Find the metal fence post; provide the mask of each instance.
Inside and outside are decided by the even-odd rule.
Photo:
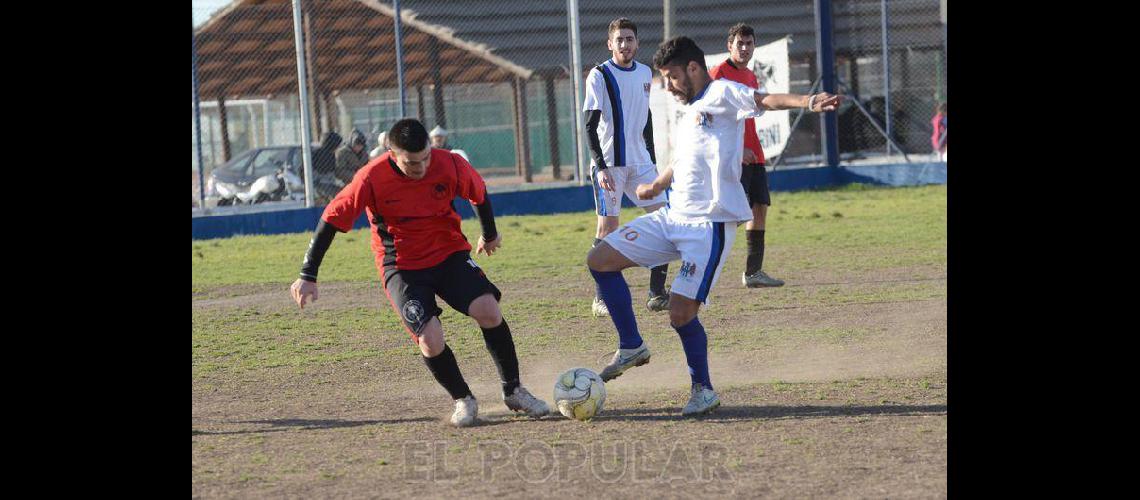
[[[310,105],[306,83],[305,48],[302,33],[301,11],[300,0],[292,0],[294,27],[295,46],[297,66],[299,102],[301,107],[300,112],[302,124],[301,128],[302,158],[304,170],[305,194],[305,207],[312,207],[314,198],[311,140]]]
[[[401,118],[406,117],[406,102],[403,60],[402,53],[402,40],[400,0],[393,0],[393,7],[395,11],[394,20],[394,31],[396,51],[397,77],[397,81],[399,94],[399,108]]]
[[[836,85],[833,42],[833,26],[830,0],[814,0],[817,37],[817,58],[823,91],[833,94],[837,94]],[[839,165],[837,112],[832,112],[820,113],[822,146],[825,156],[825,161],[828,166],[835,167]]]
[[[199,209],[205,212],[204,171],[205,167],[202,150],[202,138],[200,108],[200,101],[198,91],[197,62],[196,55],[197,51],[193,25],[192,22],[192,73],[193,93],[194,119],[196,134],[196,146],[198,165],[199,197]]]
[[[893,137],[891,110],[891,81],[890,62],[888,16],[887,0],[881,0],[881,26],[882,48],[882,66],[883,70],[885,103],[885,124],[887,136]],[[887,140],[886,149],[886,153],[889,157],[891,153],[891,142]]]
[[[577,178],[579,187],[585,184],[585,176],[584,159],[581,132],[583,126],[581,109],[583,96],[582,91],[582,78],[581,47],[579,21],[579,12],[577,0],[567,0],[567,7],[570,24],[569,28],[572,64],[571,73],[574,94],[572,110],[574,127],[575,158],[577,165]]]

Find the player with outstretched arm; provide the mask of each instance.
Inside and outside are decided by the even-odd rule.
[[[589,253],[587,262],[619,335],[619,348],[600,375],[607,382],[632,367],[648,363],[650,351],[638,332],[629,289],[620,271],[633,266],[651,267],[679,259],[682,263],[671,289],[669,308],[671,325],[680,337],[691,377],[691,398],[681,411],[684,416],[705,413],[721,405],[709,378],[706,332],[697,316],[701,303],[707,303],[710,288],[715,284],[734,241],[737,225],[752,218],[752,211],[741,181],[743,128],[745,118],[758,116],[766,110],[806,108],[814,112],[833,111],[841,103],[841,96],[822,93],[813,95],[765,94],[736,82],[710,79],[702,50],[690,39],[682,36],[662,42],[654,57],[654,65],[666,82],[666,89],[683,103],[676,130],[677,136],[670,165],[650,184],[638,185],[636,195],[641,199],[652,199],[666,192],[667,207],[640,217],[608,236]]]

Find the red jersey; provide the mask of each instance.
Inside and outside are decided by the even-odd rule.
[[[451,203],[458,196],[477,204],[483,204],[487,196],[484,181],[471,165],[459,155],[433,147],[425,177],[415,181],[399,171],[390,152],[386,152],[359,169],[348,186],[342,189],[324,210],[322,220],[342,231],[348,231],[362,212],[367,212],[372,231],[371,245],[378,270],[382,276],[385,266],[408,271],[436,266],[452,253],[471,250],[471,246],[461,231],[461,219]]]
[[[754,73],[746,67],[738,68],[732,64],[731,58],[726,60],[710,70],[710,77],[714,80],[723,78],[743,84],[754,89],[758,89],[759,85]],[[745,122],[744,139],[744,146],[754,152],[760,164],[765,164],[765,159],[756,130],[754,118],[747,118]]]

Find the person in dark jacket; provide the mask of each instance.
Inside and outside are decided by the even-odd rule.
[[[367,139],[361,131],[354,129],[350,135],[349,142],[336,151],[335,158],[335,176],[347,185],[352,182],[353,177],[358,169],[363,166],[370,160],[366,150],[367,144]]]
[[[343,141],[340,135],[330,130],[323,136],[320,146],[312,150],[312,160],[314,176],[313,183],[316,193],[314,199],[317,204],[324,204],[332,199],[344,184],[336,181],[335,174],[336,165],[335,154],[336,149]]]
[[[317,149],[312,152],[313,169],[318,176],[326,174],[333,174],[336,167],[335,154],[336,149],[343,141],[340,135],[332,131],[325,133],[320,145]]]

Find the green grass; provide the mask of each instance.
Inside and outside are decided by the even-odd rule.
[[[766,244],[783,252],[782,269],[840,268],[862,270],[886,266],[921,265],[944,265],[946,253],[946,187],[942,185],[904,188],[871,188],[855,186],[836,190],[775,193],[769,215]],[[497,223],[504,238],[502,253],[490,258],[479,257],[480,264],[495,280],[504,282],[579,277],[584,267],[585,255],[592,243],[596,220],[591,212],[541,216],[500,216]],[[288,283],[295,279],[312,234],[301,233],[286,235],[254,235],[192,242],[192,286],[195,293],[218,285]],[[337,235],[321,266],[321,282],[379,281],[370,247],[368,228]],[[480,234],[476,219],[463,220],[463,232],[469,236]],[[624,209],[621,217],[623,224],[644,213],[637,209]],[[738,256],[746,244],[741,225],[733,251]],[[841,213],[841,217],[811,215]]]
[[[370,282],[367,307],[358,300],[348,303],[324,291],[318,305],[301,312],[288,304],[287,285],[295,279],[311,234],[248,236],[192,242],[192,292],[198,300],[269,292],[262,302],[194,306],[192,324],[192,360],[194,378],[270,369],[305,370],[316,365],[373,359],[415,362],[415,349],[381,293],[366,228],[337,236],[321,267],[321,283]],[[856,185],[832,190],[773,194],[773,206],[769,212],[765,270],[792,283],[818,280],[816,284],[764,290],[762,301],[734,300],[746,244],[741,227],[723,277],[713,291],[709,314],[750,319],[773,309],[875,302],[926,300],[945,297],[946,240],[946,186],[878,188]],[[595,216],[588,211],[568,215],[499,217],[498,224],[505,241],[499,254],[475,258],[504,293],[504,312],[510,319],[520,353],[591,352],[613,340],[612,324],[588,320],[589,300],[576,300],[593,290],[583,261],[593,239]],[[765,335],[737,336],[745,339],[719,339],[712,349],[747,348],[786,342],[848,343],[874,333],[856,328],[788,329],[766,328]],[[457,356],[485,358],[482,338],[469,320],[441,303],[443,325]],[[676,335],[637,306],[638,322],[650,322],[642,333],[652,342]],[[867,274],[901,269],[931,280],[900,281],[864,279]],[[637,300],[643,292],[648,273],[632,270],[626,273]],[[477,220],[463,221],[464,234],[478,235]],[[623,209],[623,223],[641,215],[641,210]],[[750,327],[745,323],[721,326],[730,330]]]

